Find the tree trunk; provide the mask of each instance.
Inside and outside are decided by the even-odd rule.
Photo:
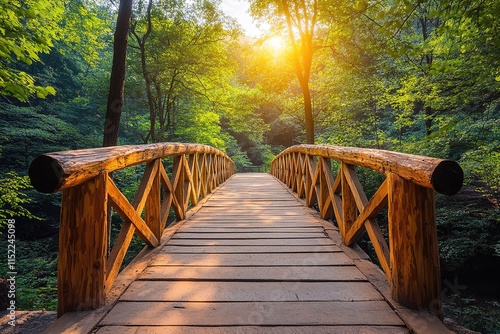
[[[306,138],[307,144],[314,144],[315,139],[314,128],[314,119],[312,109],[312,100],[309,85],[310,76],[313,54],[313,42],[317,13],[317,5],[312,10],[310,20],[301,21],[302,19],[293,18],[291,13],[297,13],[297,8],[290,9],[288,1],[282,0],[281,4],[283,9],[288,29],[289,36],[294,52],[293,51],[294,64],[298,80],[302,89],[304,102],[304,115],[306,131]],[[295,32],[296,28],[300,33],[300,44],[297,43]]]
[[[118,132],[123,103],[124,97],[124,88],[126,68],[126,59],[128,40],[128,35],[130,24],[130,20],[132,12],[132,0],[120,0],[117,22],[114,38],[114,50],[109,92],[105,119],[103,143],[104,147],[117,145],[118,137]]]
[[[304,108],[305,118],[306,134],[306,138],[307,144],[314,144],[315,140],[314,120],[312,108],[312,102],[311,95],[308,83],[303,86]]]
[[[432,108],[428,106],[426,106],[425,109],[425,118],[426,130],[426,134],[427,136],[431,135],[432,131],[432,120],[433,122]]]
[[[124,89],[126,73],[126,59],[130,24],[132,12],[132,4],[133,0],[120,0],[120,3],[114,37],[114,50],[107,105],[104,128],[103,141],[103,147],[116,146],[118,142],[118,137],[120,121],[124,98]],[[112,207],[108,206],[107,213],[107,230],[111,232],[112,218]],[[111,243],[111,234],[108,232],[108,250]],[[113,177],[111,172],[110,177]]]
[[[156,142],[156,135],[155,131],[156,123],[156,117],[158,106],[155,104],[152,92],[152,79],[149,72],[147,67],[146,50],[146,42],[152,30],[151,12],[152,6],[152,0],[149,0],[147,10],[147,30],[141,38],[135,30],[136,22],[134,23],[131,30],[132,33],[135,37],[139,46],[141,59],[141,67],[142,73],[145,83],[146,92],[148,101],[148,105],[150,113],[150,132],[148,137],[151,139],[151,142]]]

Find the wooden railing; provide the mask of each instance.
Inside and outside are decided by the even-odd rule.
[[[393,299],[406,306],[415,309],[427,309],[439,314],[441,310],[441,284],[436,222],[435,191],[449,195],[457,194],[463,184],[463,172],[457,162],[381,150],[354,148],[326,145],[301,145],[287,148],[272,161],[271,173],[289,187],[311,207],[316,204],[323,219],[335,219],[345,245],[352,245],[361,234],[366,231],[374,248],[379,262],[390,284]],[[369,201],[355,172],[355,166],[363,166],[384,174],[386,178]],[[375,218],[384,207],[388,207],[388,244]],[[336,178],[332,174],[331,159],[339,161],[340,166]]]
[[[206,145],[172,143],[88,149],[45,154],[34,159],[29,170],[32,185],[41,192],[50,193],[62,190],[59,242],[58,277],[58,317],[67,312],[94,309],[104,304],[106,295],[116,278],[134,234],[138,235],[150,247],[158,247],[171,207],[178,221],[184,219],[190,202],[194,205],[234,173],[234,162],[222,152]],[[112,172],[146,162],[145,170],[133,201],[129,202],[110,176]],[[107,221],[109,205],[123,218],[124,222],[111,250],[108,250],[108,232]],[[173,166],[170,178],[163,165],[162,158],[173,157]]]

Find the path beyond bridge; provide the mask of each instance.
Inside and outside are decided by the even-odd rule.
[[[380,333],[388,334],[408,333],[404,323],[356,265],[354,260],[342,251],[339,244],[328,235],[337,233],[334,226],[318,218],[270,174],[237,174],[220,187],[174,234],[98,325],[98,334],[121,333]]]

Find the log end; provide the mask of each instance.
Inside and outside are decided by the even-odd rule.
[[[461,188],[463,184],[464,178],[464,174],[462,169],[457,162],[449,160],[442,160],[437,166],[434,170],[431,177],[431,183],[434,189],[438,192],[447,195],[455,195]]]
[[[44,193],[52,193],[58,190],[63,184],[63,171],[61,166],[56,159],[46,155],[40,155],[32,161],[28,172],[32,186],[37,190]]]

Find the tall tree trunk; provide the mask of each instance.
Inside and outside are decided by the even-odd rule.
[[[307,144],[314,144],[315,140],[314,120],[312,108],[312,99],[309,84],[313,54],[313,41],[315,28],[317,17],[317,3],[315,2],[309,17],[303,20],[299,18],[292,19],[292,15],[299,15],[297,9],[290,8],[288,0],[281,0],[281,4],[287,24],[290,41],[292,45],[295,70],[303,93],[304,109],[304,116],[306,131],[306,138]],[[300,40],[296,41],[296,30],[298,30],[300,35]],[[304,2],[301,2],[303,8],[305,6]]]
[[[157,142],[155,131],[158,105],[160,102],[160,98],[155,104],[154,98],[152,92],[152,77],[151,77],[147,67],[146,42],[152,30],[151,10],[152,8],[152,0],[149,0],[147,8],[147,29],[142,37],[138,34],[136,30],[136,26],[137,22],[133,23],[131,31],[136,39],[139,46],[141,59],[141,67],[142,73],[145,83],[146,95],[147,95],[149,111],[150,111],[150,131],[148,136],[151,140],[151,142]]]
[[[430,106],[426,106],[425,109],[425,117],[426,131],[426,135],[428,136],[432,134],[432,124],[433,118],[432,109]]]
[[[118,135],[124,97],[124,90],[126,70],[126,60],[128,41],[128,37],[132,11],[132,4],[133,0],[120,0],[120,2],[114,39],[114,48],[113,59],[107,105],[104,128],[103,143],[103,147],[116,146],[118,141]],[[111,241],[111,236],[112,214],[112,208],[108,203],[107,217],[108,237],[108,244],[107,251],[109,252]]]
[[[306,82],[303,86],[304,110],[305,121],[306,131],[306,138],[307,144],[314,144],[315,140],[314,117],[313,118],[312,101],[311,94],[308,82]]]
[[[132,0],[120,0],[120,2],[114,39],[114,48],[113,61],[110,80],[110,84],[106,112],[104,129],[103,146],[117,146],[119,125],[121,116],[124,97],[124,90],[126,67],[126,59],[128,40],[128,36],[132,11]]]

